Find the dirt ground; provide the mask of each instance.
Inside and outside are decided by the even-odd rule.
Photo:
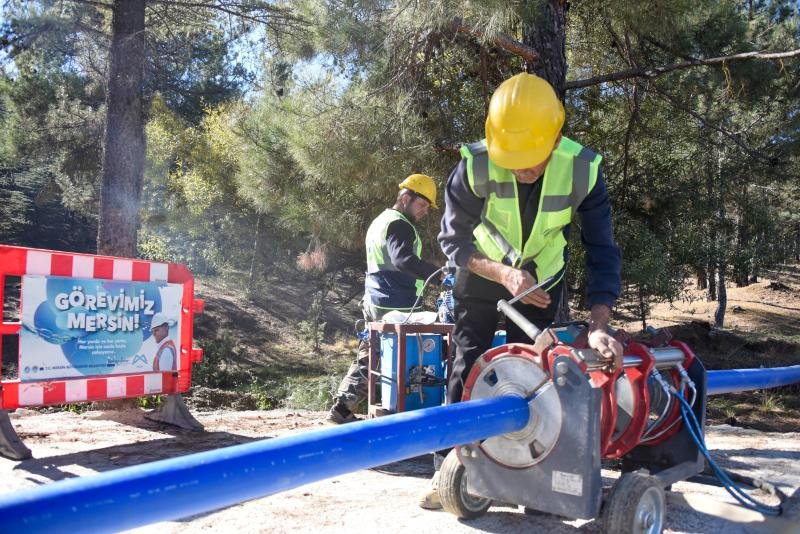
[[[727,286],[728,304],[724,325],[726,330],[753,332],[763,331],[766,335],[779,333],[790,336],[800,336],[800,276],[790,271],[782,274],[774,272],[770,277],[745,287]],[[695,321],[705,321],[713,323],[717,302],[707,300],[707,290],[700,290],[690,285],[685,291],[682,299],[671,303],[660,303],[653,306],[648,324],[658,327]],[[641,327],[641,323],[630,321],[625,324],[632,328]]]
[[[728,305],[723,329],[713,328],[717,302],[707,300],[707,290],[696,289],[690,281],[681,299],[671,303],[659,303],[652,307],[648,324],[658,328],[666,327],[676,339],[686,342],[709,370],[800,365],[800,266],[786,265],[769,273],[756,283],[743,287],[727,286]],[[713,423],[722,423],[774,432],[800,432],[800,384],[781,388],[716,396],[709,399],[708,418]],[[614,325],[633,333],[642,330],[641,322],[618,313]]]
[[[291,491],[190,518],[138,528],[133,532],[264,532],[277,533],[300,532],[483,532],[506,533],[529,532],[600,532],[593,521],[567,521],[551,516],[526,516],[521,509],[493,507],[485,516],[467,523],[447,513],[425,511],[416,506],[417,496],[428,487],[433,468],[429,457],[421,457],[373,469],[365,470],[304,486]],[[68,412],[41,413],[23,409],[11,414],[13,425],[35,456],[21,463],[0,458],[0,493],[161,459],[323,427],[322,413],[298,411],[219,411],[194,413],[206,429],[202,434],[180,430],[145,419],[142,409],[111,412],[92,411],[79,414]],[[723,467],[774,482],[790,497],[785,516],[774,520],[741,508],[719,487],[687,482],[677,483],[668,494],[667,532],[698,532],[753,533],[800,532],[800,433],[775,434],[724,426],[709,427],[708,444]],[[776,500],[763,492],[752,494],[774,504]],[[603,472],[610,482],[615,472]]]

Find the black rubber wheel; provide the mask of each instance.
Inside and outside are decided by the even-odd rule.
[[[604,503],[602,514],[602,524],[604,532],[608,534],[657,534],[663,531],[666,513],[666,504],[665,493],[659,479],[642,473],[630,472],[622,475],[618,480]]]
[[[443,509],[448,512],[462,519],[472,519],[482,516],[488,510],[492,503],[491,499],[475,496],[468,492],[467,485],[466,470],[457,456],[454,448],[447,455],[441,467],[438,490]]]

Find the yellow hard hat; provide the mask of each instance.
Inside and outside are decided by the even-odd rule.
[[[431,207],[439,209],[436,203],[437,190],[436,192],[436,186],[433,180],[430,176],[422,174],[413,174],[409,176],[399,184],[399,189],[408,189],[422,196],[429,201]]]
[[[495,164],[508,169],[524,169],[536,166],[546,160],[552,151],[565,119],[564,108],[551,85],[543,79],[533,74],[521,73],[506,80],[496,89],[491,98],[485,128],[485,134],[489,157]]]

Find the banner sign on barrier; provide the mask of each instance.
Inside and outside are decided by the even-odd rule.
[[[5,284],[8,277],[19,277],[19,320],[0,317],[0,351],[7,336],[18,337],[18,359],[12,373],[4,372],[0,380],[0,410],[8,410],[23,406],[36,406],[186,392],[191,385],[192,365],[202,360],[203,350],[193,346],[193,315],[203,311],[203,301],[194,297],[194,279],[187,266],[179,264],[0,245],[0,303],[6,316]]]
[[[23,277],[21,299],[21,323],[19,354],[19,377],[21,381],[139,373],[149,371],[176,371],[180,366],[176,342],[180,338],[182,285],[162,282],[137,282],[28,275]]]

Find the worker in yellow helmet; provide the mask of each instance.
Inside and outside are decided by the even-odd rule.
[[[365,321],[376,321],[392,310],[410,311],[423,289],[424,282],[441,268],[421,259],[422,243],[415,225],[427,215],[430,208],[436,208],[436,185],[431,177],[423,174],[412,174],[399,184],[399,190],[394,205],[377,216],[368,228],[365,241],[367,266],[365,281],[365,294],[362,304]],[[340,384],[335,401],[328,418],[332,423],[343,423],[355,420],[353,412],[360,401],[366,398],[368,354],[366,346],[361,347],[357,360],[352,363],[348,373]],[[440,283],[443,276],[435,277],[431,282]]]
[[[503,82],[491,97],[485,127],[485,139],[461,147],[462,160],[452,172],[445,187],[445,210],[438,239],[447,258],[457,266],[454,289],[455,311],[454,341],[456,353],[448,384],[448,402],[460,402],[465,382],[477,358],[490,348],[498,322],[496,301],[516,296],[541,281],[552,280],[542,288],[531,292],[514,307],[542,330],[552,323],[557,313],[567,261],[567,246],[571,220],[576,212],[581,218],[581,237],[587,255],[588,299],[591,310],[589,344],[605,358],[620,363],[622,346],[606,332],[613,306],[619,295],[621,255],[613,237],[610,206],[600,164],[602,157],[562,134],[566,111],[549,82],[533,74],[521,73]],[[507,342],[533,342],[512,321],[506,321]],[[437,492],[429,491],[419,503],[425,508],[441,507]]]

